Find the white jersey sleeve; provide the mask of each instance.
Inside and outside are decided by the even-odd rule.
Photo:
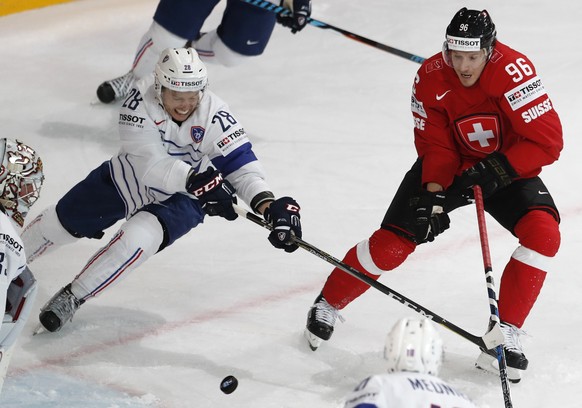
[[[426,374],[399,372],[376,375],[365,379],[346,397],[344,408],[394,408],[398,407],[417,408],[477,408],[466,395],[458,391],[450,385],[437,377]]]

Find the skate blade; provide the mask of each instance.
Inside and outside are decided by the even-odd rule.
[[[499,376],[499,369],[498,360],[490,355],[482,352],[475,363],[475,367],[479,369],[493,374]],[[507,366],[507,379],[512,383],[519,383],[521,380],[521,376],[522,370],[520,370]]]
[[[308,342],[309,346],[312,351],[316,351],[319,346],[323,343],[323,339],[320,338],[314,335],[307,329],[305,329],[304,334],[304,335]]]
[[[36,335],[47,331],[42,324],[43,323],[38,323],[38,324],[33,332],[33,335]]]

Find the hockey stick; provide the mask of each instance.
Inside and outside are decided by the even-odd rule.
[[[473,186],[475,200],[482,253],[485,273],[491,314],[489,324],[489,330],[493,330],[494,326],[499,326],[500,322],[497,300],[494,281],[492,274],[492,265],[488,240],[485,217],[483,198],[482,191],[479,185]],[[504,350],[502,344],[495,346],[498,361],[500,378],[505,406],[505,408],[512,408],[512,403],[510,394],[510,390],[507,372],[507,368]]]
[[[407,52],[378,42],[340,28],[331,25],[321,21],[312,18],[308,18],[308,23],[319,28],[332,30],[354,40],[387,52],[418,63],[422,63],[425,59],[425,58]],[[242,0],[253,5],[273,12],[281,16],[287,16],[291,14],[290,10],[265,0]]]
[[[484,336],[477,336],[470,333],[452,323],[419,304],[371,278],[363,273],[314,246],[299,238],[295,237],[294,240],[298,246],[325,261],[363,282],[412,309],[425,317],[430,319],[452,331],[481,348],[489,350],[497,346],[503,342],[503,335],[498,325],[493,327]],[[237,214],[268,230],[273,230],[272,226],[260,217],[252,213],[237,205],[233,206]]]

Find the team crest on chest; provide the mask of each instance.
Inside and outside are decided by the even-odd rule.
[[[497,115],[491,114],[481,114],[463,118],[455,122],[457,133],[463,145],[470,150],[482,153],[489,154],[499,149],[501,145],[501,132],[499,119]]]
[[[203,138],[205,133],[205,129],[203,127],[199,126],[192,126],[190,131],[192,140],[196,143],[200,143],[201,142]]]

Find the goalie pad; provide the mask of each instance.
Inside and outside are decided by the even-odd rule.
[[[12,354],[14,345],[29,317],[34,303],[37,292],[37,283],[29,269],[25,267],[25,270],[15,279],[10,284],[7,291],[6,308],[0,328],[0,391],[1,391]]]

